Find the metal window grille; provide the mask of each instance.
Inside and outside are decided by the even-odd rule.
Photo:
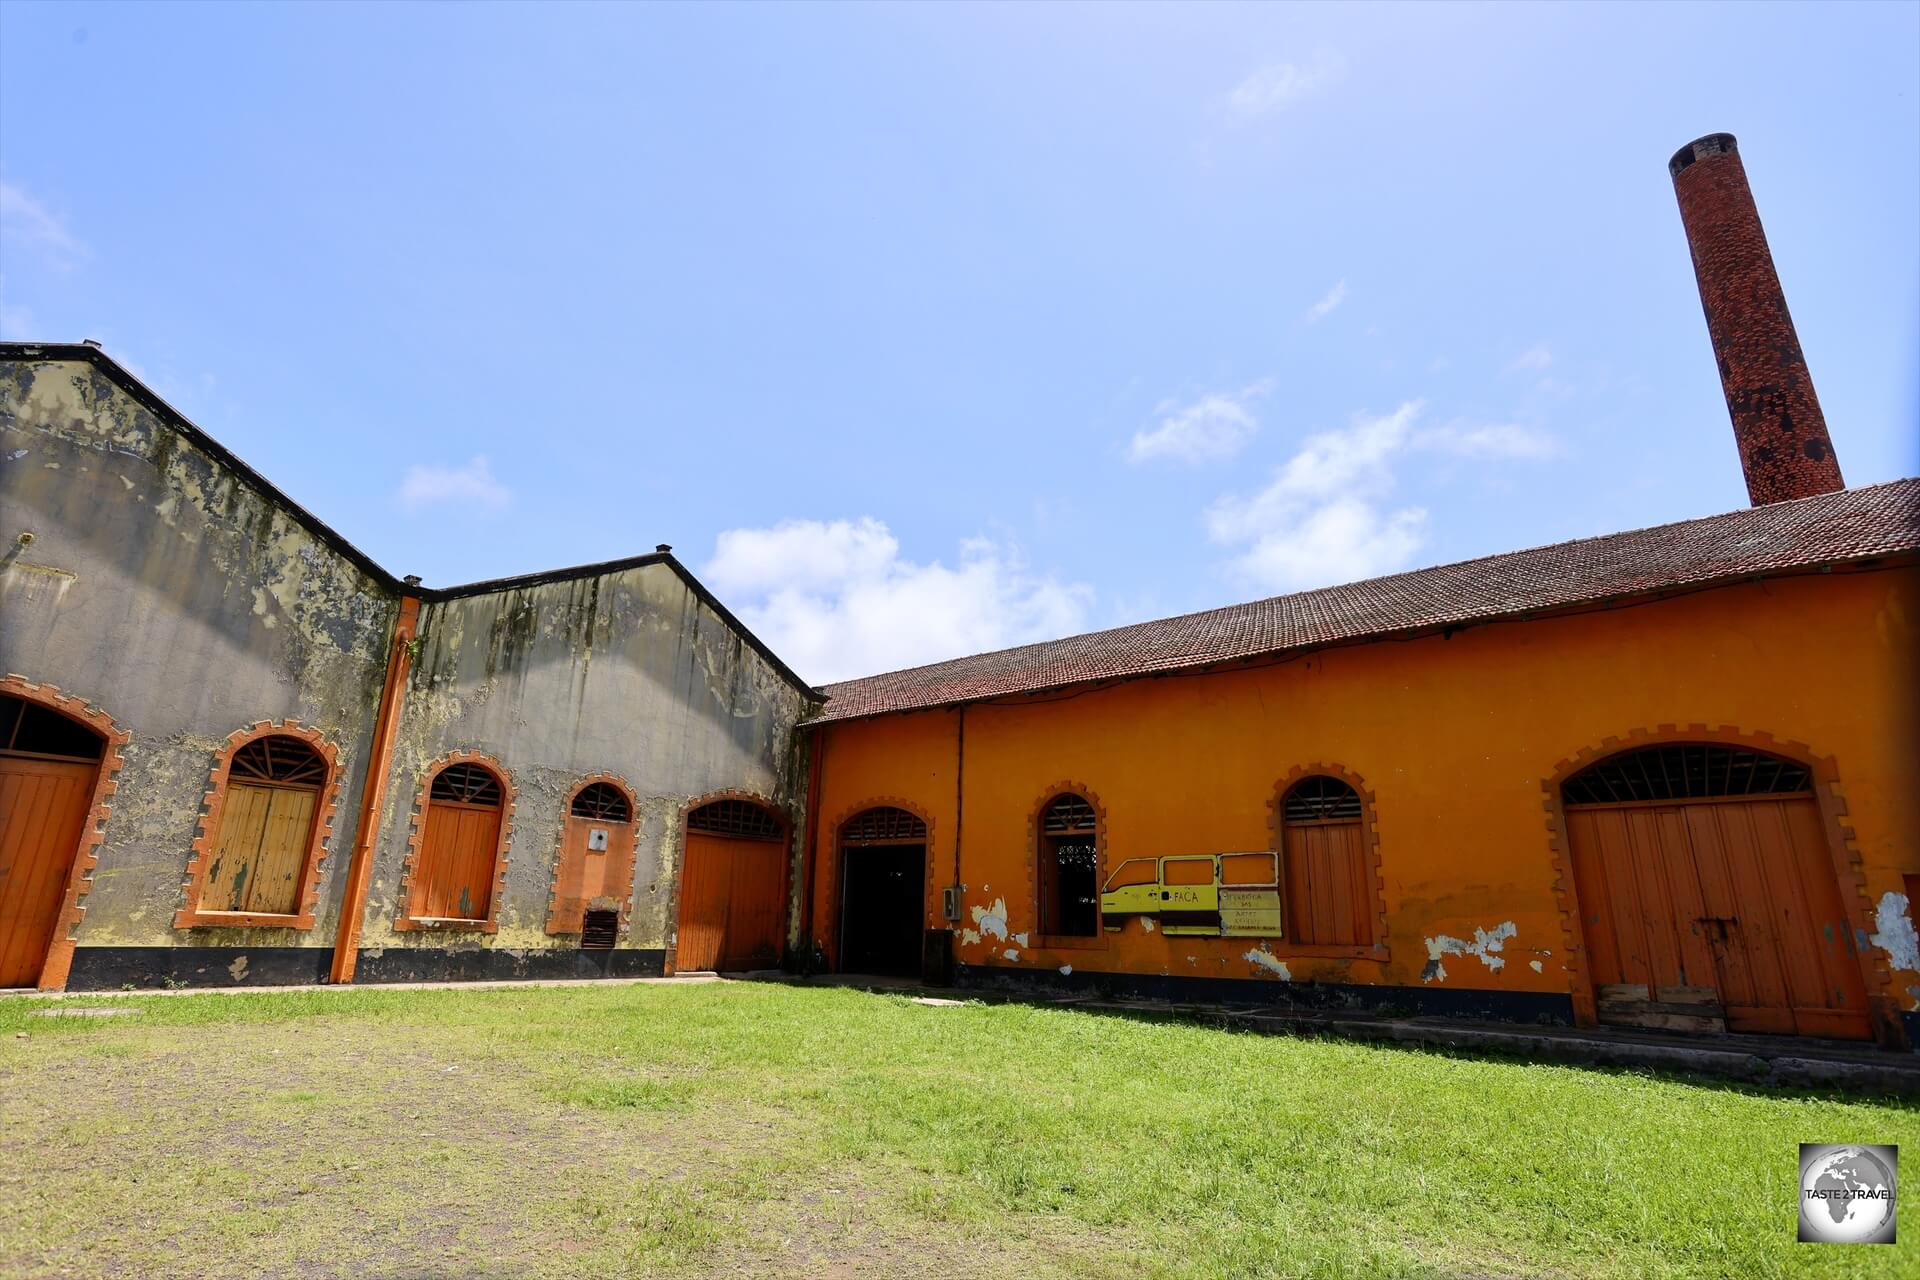
[[[581,949],[612,949],[616,944],[618,932],[618,911],[610,909],[591,909],[585,912],[580,945]]]
[[[234,755],[229,772],[231,779],[297,786],[319,786],[326,778],[326,762],[308,743],[296,738],[281,736],[268,736],[246,743]]]
[[[1093,832],[1096,826],[1096,815],[1090,803],[1080,796],[1068,793],[1057,798],[1049,804],[1043,815],[1042,829],[1045,834],[1060,834],[1072,832]]]
[[[631,808],[627,798],[618,788],[602,781],[587,786],[575,795],[571,804],[571,815],[610,822],[623,823],[631,820]]]
[[[501,788],[498,778],[489,770],[477,764],[453,764],[444,769],[434,778],[430,791],[430,799],[492,807],[501,805]]]
[[[1601,804],[1656,800],[1674,800],[1804,792],[1812,786],[1808,766],[1768,754],[1740,747],[1706,744],[1678,744],[1651,747],[1615,756],[1587,768],[1563,784],[1563,798],[1567,804]]]
[[[1359,821],[1362,816],[1361,799],[1352,787],[1338,779],[1322,775],[1315,775],[1302,780],[1288,791],[1283,805],[1283,819],[1287,822]]]
[[[0,750],[22,754],[97,761],[103,752],[103,740],[90,729],[47,708],[12,696],[0,695]]]
[[[687,825],[690,830],[757,839],[778,839],[781,834],[781,825],[775,815],[761,805],[734,799],[723,799],[702,806],[688,814]]]
[[[923,843],[927,838],[927,827],[924,821],[909,811],[896,807],[883,806],[866,810],[850,819],[842,827],[842,844],[894,844]]]

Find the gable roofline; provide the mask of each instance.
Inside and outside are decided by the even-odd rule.
[[[1920,478],[1908,478],[1611,534],[1591,536],[1054,639],[828,684],[826,706],[808,723],[816,725],[1093,688],[1143,678],[1235,669],[1322,649],[1446,634],[1468,627],[1590,612],[1765,579],[1920,562]]]
[[[690,570],[669,552],[652,552],[625,558],[444,587],[408,583],[385,568],[202,429],[103,350],[89,343],[24,342],[0,340],[0,361],[39,363],[83,362],[93,367],[173,430],[184,436],[389,592],[433,603],[603,575],[656,564],[666,565],[711,610],[786,681],[814,703],[824,702],[825,694],[801,678],[725,606]]]

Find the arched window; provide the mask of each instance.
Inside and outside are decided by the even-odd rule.
[[[626,795],[611,783],[597,782],[582,788],[575,796],[570,806],[571,816],[599,820],[611,823],[622,823],[631,821],[631,806]]]
[[[549,903],[546,930],[549,935],[578,935],[583,950],[607,949],[617,945],[622,915],[630,900],[635,859],[634,803],[624,785],[605,776],[583,781],[570,800],[554,868],[553,888]]]
[[[334,749],[316,732],[289,721],[235,732],[217,756],[210,777],[210,797],[188,869],[183,909],[175,916],[175,927],[254,925],[310,929],[316,883],[337,792]]]
[[[1040,934],[1048,938],[1096,938],[1100,932],[1100,867],[1097,812],[1084,797],[1070,792],[1054,797],[1042,810],[1038,836],[1037,877]]]
[[[722,799],[698,807],[689,813],[687,821],[688,830],[755,840],[778,840],[783,835],[783,825],[777,816],[765,806],[753,802],[734,799]]]
[[[1803,764],[1748,748],[1716,744],[1665,744],[1622,753],[1588,767],[1563,784],[1563,798],[1568,805],[1620,803],[1805,793],[1811,791],[1810,769]]]
[[[504,856],[506,795],[502,776],[488,765],[469,760],[446,764],[431,777],[416,832],[417,844],[411,866],[408,922],[417,925],[492,928],[496,882]]]
[[[1328,775],[1310,775],[1293,784],[1283,796],[1282,813],[1287,910],[1292,941],[1304,945],[1367,946],[1373,944],[1375,918],[1362,800],[1351,784]]]

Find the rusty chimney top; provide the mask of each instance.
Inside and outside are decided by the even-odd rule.
[[[1734,136],[1716,132],[1682,146],[1669,163],[1708,326],[1752,504],[1756,506],[1843,489],[1845,485],[1750,190]]]

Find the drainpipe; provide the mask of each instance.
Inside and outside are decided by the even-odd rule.
[[[813,731],[813,739],[809,753],[809,770],[807,812],[808,823],[803,881],[803,901],[801,905],[801,945],[805,950],[803,963],[810,966],[816,949],[816,941],[813,935],[814,900],[820,824],[819,809],[829,728],[823,724]]]
[[[420,603],[418,596],[403,595],[390,646],[389,659],[362,790],[354,845],[348,868],[346,889],[341,908],[329,982],[348,985],[353,981],[373,860],[404,692],[412,661]],[[408,578],[408,586],[417,586],[419,578]]]

